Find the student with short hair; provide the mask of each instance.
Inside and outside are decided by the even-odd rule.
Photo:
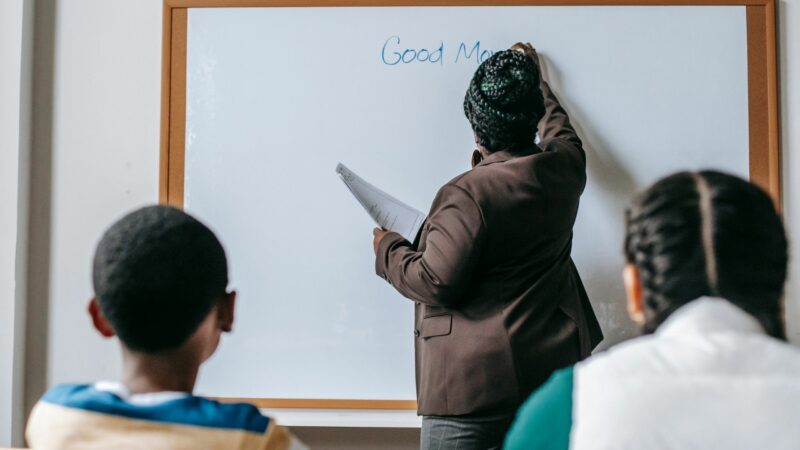
[[[26,435],[32,449],[60,450],[134,448],[149,449],[299,450],[306,448],[286,430],[248,404],[226,404],[192,395],[199,368],[216,350],[222,333],[231,332],[234,319],[235,292],[227,290],[228,270],[224,248],[210,229],[183,211],[167,206],[150,206],[130,213],[117,222],[105,233],[96,250],[93,267],[94,298],[90,300],[88,309],[95,328],[103,337],[119,336],[123,359],[122,382],[104,382],[86,385],[72,384],[56,386],[47,392],[32,411]]]
[[[547,384],[533,394],[521,409],[504,445],[506,450],[569,449],[796,449],[800,444],[800,431],[796,418],[800,401],[800,350],[786,343],[782,318],[782,295],[787,269],[787,243],[783,225],[768,194],[738,177],[712,171],[696,173],[682,172],[661,180],[635,199],[627,214],[624,278],[630,315],[646,334],[554,374]]]

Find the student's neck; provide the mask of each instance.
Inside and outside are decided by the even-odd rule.
[[[137,394],[170,391],[191,393],[194,388],[200,364],[196,356],[178,350],[156,354],[148,354],[136,352],[123,348],[123,373],[122,382],[131,394]]]

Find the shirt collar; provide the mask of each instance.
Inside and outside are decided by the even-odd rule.
[[[116,396],[130,404],[138,406],[152,406],[174,400],[185,398],[192,395],[186,392],[168,391],[155,392],[143,394],[131,394],[127,388],[122,383],[116,382],[102,381],[94,384],[94,389],[101,392],[108,392]]]
[[[678,308],[656,331],[657,336],[672,337],[684,336],[688,334],[707,334],[717,332],[728,332],[748,334],[766,334],[759,322],[751,315],[725,299],[710,297],[702,297]]]

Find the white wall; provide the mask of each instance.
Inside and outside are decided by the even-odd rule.
[[[0,68],[0,96],[4,101],[0,103],[0,250],[0,332],[0,398],[11,398],[13,386],[13,369],[15,317],[15,259],[16,251],[19,133],[19,109],[22,20],[22,3],[18,1],[0,2]],[[0,445],[10,445],[11,437],[11,402],[4,402],[0,407]]]
[[[26,241],[25,236],[26,175],[28,128],[29,73],[28,68],[30,49],[30,9],[23,0],[5,0],[0,3],[0,97],[0,191],[0,400],[0,447],[20,443],[20,437],[17,431],[24,418],[21,406],[23,369],[22,360],[24,352],[24,310],[23,306],[24,280],[18,280],[18,265],[24,263]]]
[[[114,343],[100,339],[90,326],[84,308],[91,293],[90,268],[93,249],[104,228],[125,212],[144,204],[157,202],[160,97],[161,1],[60,0],[55,3],[55,43],[52,118],[52,197],[47,382],[82,381],[94,378],[115,378],[118,371],[118,357]]]
[[[27,342],[35,349],[28,353],[27,373],[29,397],[34,398],[45,384],[116,377],[119,370],[118,354],[113,343],[101,340],[91,329],[83,309],[91,290],[89,274],[92,249],[103,228],[126,210],[157,200],[161,32],[161,0],[36,0],[36,20],[33,166],[31,174],[31,249],[28,279],[31,291]],[[780,2],[783,147],[785,210],[791,237],[800,235],[800,157],[792,154],[800,144],[800,0],[788,0]],[[384,441],[387,449],[415,449],[418,433],[399,430],[300,430],[305,439],[327,449],[378,448],[377,442]],[[5,259],[16,238],[15,221],[7,218],[16,211],[8,202],[16,202],[15,171],[17,155],[7,152],[5,127],[0,129],[0,254]],[[17,15],[22,0],[1,0],[0,11],[0,98],[6,99],[9,74],[5,33],[16,35],[14,15],[6,14],[7,8]],[[793,318],[791,336],[800,343],[800,250],[793,252],[787,311]],[[4,259],[0,260],[0,321],[7,320],[8,298],[13,297],[13,263]],[[0,409],[8,408],[7,383],[0,372]],[[8,359],[6,335],[0,335],[0,369]],[[0,440],[5,422],[0,410]],[[6,115],[1,115],[0,128],[6,125]],[[0,333],[4,332],[6,322],[0,322]]]

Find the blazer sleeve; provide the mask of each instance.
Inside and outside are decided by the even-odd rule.
[[[558,139],[564,140],[567,145],[563,147],[577,153],[578,158],[585,163],[585,154],[582,145],[582,143],[570,121],[569,116],[562,106],[546,81],[542,79],[541,87],[544,98],[545,106],[545,113],[538,125],[540,140],[543,145],[547,148],[549,142]],[[561,145],[555,148],[562,148]]]
[[[406,297],[426,304],[440,306],[451,306],[457,302],[472,279],[486,236],[486,229],[481,210],[476,202],[463,188],[450,184],[442,188],[438,194],[426,225],[427,230],[422,251],[418,251],[406,240],[396,233],[389,233],[380,241],[376,257],[376,273],[385,279]]]

